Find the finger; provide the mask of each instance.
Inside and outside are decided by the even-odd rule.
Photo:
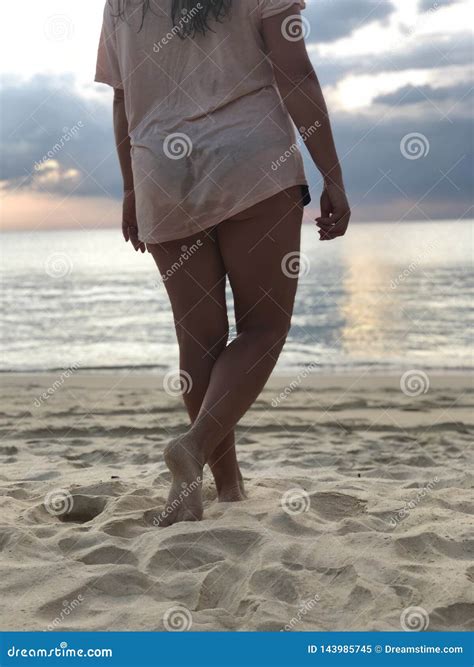
[[[332,222],[326,223],[318,222],[317,225],[317,229],[319,233],[325,237],[333,232],[334,228],[334,224]]]
[[[330,232],[326,232],[322,231],[320,234],[319,240],[322,241],[326,241],[331,240],[334,238],[332,234]]]
[[[324,238],[324,239],[328,238],[333,235],[334,227],[331,225],[327,226],[320,226],[318,230],[319,234],[320,234],[320,238]]]
[[[349,220],[349,215],[346,210],[342,210],[344,211],[339,211],[334,213],[334,214],[331,218],[331,220],[335,226],[347,225]]]
[[[316,218],[316,223],[318,227],[327,227],[330,225],[334,224],[332,218]]]
[[[134,247],[135,251],[141,251],[143,254],[146,250],[146,246],[145,243],[139,240],[137,227],[134,227],[134,226],[129,228],[130,238]]]
[[[122,224],[122,233],[125,241],[128,242],[130,238],[129,233],[128,226],[125,222],[123,223]]]
[[[348,225],[346,221],[342,220],[337,223],[332,225],[329,227],[326,226],[322,227],[320,231],[324,233],[324,240],[330,240],[342,236],[346,233]]]
[[[344,236],[347,230],[347,227],[336,227],[331,230],[327,232],[325,232],[323,237],[320,237],[321,240],[331,240]]]
[[[323,229],[325,230],[330,229],[334,227],[334,223],[332,222],[327,223],[321,222],[317,222],[316,225],[319,229]]]
[[[133,228],[129,228],[129,230],[130,240],[135,250],[138,250],[140,246],[140,242],[138,238],[138,234],[136,228],[131,227]]]

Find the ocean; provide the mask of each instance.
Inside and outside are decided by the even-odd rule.
[[[345,239],[321,244],[313,225],[303,226],[301,275],[292,329],[275,372],[291,375],[311,366],[326,372],[396,372],[409,369],[462,371],[472,368],[472,223],[468,221],[439,221],[435,222],[353,223]],[[170,305],[160,277],[150,255],[137,255],[123,242],[119,230],[6,232],[1,235],[2,344],[0,371],[42,371],[58,369],[164,371],[176,369],[178,357]],[[228,290],[229,308],[233,300]]]

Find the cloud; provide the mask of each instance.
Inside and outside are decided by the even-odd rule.
[[[355,216],[363,219],[368,209],[384,211],[385,218],[390,215],[397,217],[406,212],[410,218],[446,216],[446,209],[453,216],[463,215],[470,199],[470,166],[472,159],[472,142],[469,118],[458,116],[456,108],[449,119],[443,119],[421,106],[415,118],[406,118],[397,105],[396,98],[385,95],[378,100],[387,107],[382,113],[337,114],[333,119],[335,135]],[[19,188],[21,192],[50,193],[61,196],[120,198],[122,183],[114,146],[110,97],[104,95],[104,102],[87,99],[75,92],[72,80],[38,77],[22,87],[8,85],[3,90],[5,112],[2,125],[1,148],[2,152],[1,177],[10,189]],[[423,134],[429,147],[427,154],[415,161],[404,156],[401,147],[404,137],[413,133]],[[307,174],[313,189],[316,207],[320,178],[315,166],[306,158]],[[456,93],[456,86],[429,90],[430,94],[440,97]],[[416,100],[416,89],[407,86],[393,95],[406,93]],[[61,145],[66,128],[73,138]],[[412,206],[421,199],[419,207]]]
[[[471,204],[471,166],[473,158],[470,118],[458,118],[454,122],[426,117],[420,114],[417,122],[398,117],[396,109],[389,109],[385,116],[369,116],[365,114],[338,114],[333,119],[334,132],[353,209],[355,219],[365,219],[366,211],[371,209],[371,220],[377,215],[377,206],[384,210],[385,220],[392,213],[392,220],[404,215],[408,219],[418,219],[462,216]],[[305,161],[307,175],[313,185],[320,179],[307,155]],[[419,155],[418,159],[409,159],[407,156]],[[412,143],[410,148],[410,138],[417,135]]]
[[[442,7],[452,5],[458,3],[463,0],[420,0],[418,8],[420,12],[434,11]]]
[[[442,102],[459,103],[461,100],[472,103],[472,94],[474,89],[472,83],[460,83],[456,85],[443,87],[435,87],[428,85],[418,87],[410,85],[405,86],[391,93],[380,95],[373,102],[389,106],[403,106],[430,102],[437,103]]]
[[[370,23],[387,19],[396,9],[390,0],[336,0],[338,1],[329,0],[309,5],[305,15],[312,27],[311,36],[317,43],[330,42],[348,36],[357,29]]]
[[[322,82],[327,85],[331,85],[349,75],[375,75],[384,72],[396,72],[406,70],[436,70],[456,66],[466,66],[466,71],[470,66],[472,55],[472,38],[470,33],[464,32],[451,35],[431,35],[423,38],[403,35],[395,43],[387,45],[386,52],[375,57],[371,55],[359,55],[355,57],[342,57],[318,56],[313,59],[316,70]]]
[[[0,133],[0,144],[2,155],[0,166],[0,178],[9,188],[28,189],[49,193],[87,195],[116,195],[120,192],[119,181],[119,171],[113,147],[113,138],[111,122],[111,105],[86,99],[75,92],[73,77],[67,76],[56,78],[39,75],[26,84],[18,85],[7,82],[2,87],[3,109]]]

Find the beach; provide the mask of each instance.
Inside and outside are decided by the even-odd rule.
[[[169,479],[161,454],[168,439],[183,431],[187,423],[180,396],[156,373],[85,373],[73,368],[66,373],[2,373],[0,581],[2,600],[0,625],[3,630],[223,630],[294,631],[323,630],[467,630],[473,627],[472,445],[474,419],[472,379],[466,374],[415,373],[322,375],[316,370],[273,378],[237,429],[237,447],[248,498],[240,503],[218,503],[209,470],[204,471],[204,521],[158,528],[149,521],[150,513],[165,506]]]

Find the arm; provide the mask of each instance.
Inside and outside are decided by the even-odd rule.
[[[268,55],[273,65],[276,82],[284,103],[297,128],[315,128],[309,134],[302,133],[302,137],[314,162],[324,178],[324,188],[321,200],[321,217],[317,219],[321,240],[328,240],[345,234],[351,214],[345,191],[341,168],[333,137],[327,108],[319,82],[307,53],[303,37],[297,41],[286,39],[282,27],[283,21],[299,12],[295,6],[288,10],[263,20],[264,38]]]
[[[125,108],[124,93],[122,89],[114,88],[113,116],[115,139],[120,166],[123,178],[124,190],[122,221],[122,230],[125,240],[131,242],[135,249],[145,252],[145,244],[139,241],[138,236],[138,229],[136,215],[136,209],[131,154],[131,145]]]

